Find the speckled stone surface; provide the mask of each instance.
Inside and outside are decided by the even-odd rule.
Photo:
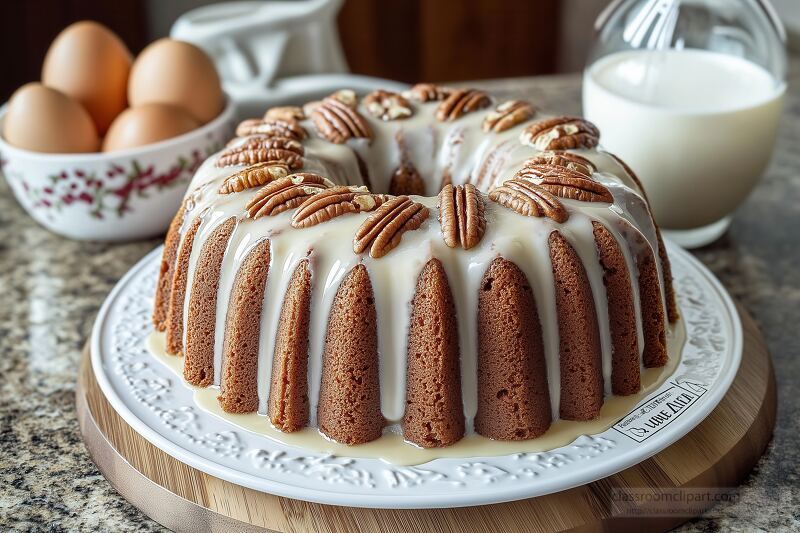
[[[162,528],[126,502],[98,472],[81,442],[75,410],[74,389],[81,350],[104,297],[131,265],[161,242],[157,240],[117,245],[73,242],[49,233],[28,217],[13,198],[4,180],[0,180],[0,388],[0,529],[65,531],[79,530],[154,531]],[[757,469],[738,491],[738,503],[720,506],[681,528],[687,531],[800,529],[800,448],[797,443],[800,426],[800,245],[800,61],[794,61],[788,99],[775,156],[763,182],[737,213],[729,233],[716,243],[695,253],[760,323],[774,359],[779,387],[778,421],[773,441]],[[481,84],[502,97],[526,97],[545,108],[572,113],[580,112],[580,82],[577,76],[502,80]]]

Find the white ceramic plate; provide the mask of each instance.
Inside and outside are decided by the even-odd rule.
[[[721,400],[734,378],[742,356],[742,329],[735,307],[725,290],[707,269],[686,252],[668,242],[681,311],[686,324],[687,339],[680,364],[672,376],[619,423],[601,434],[582,436],[567,446],[543,452],[463,459],[438,459],[419,466],[394,466],[377,459],[350,458],[308,452],[241,429],[194,405],[191,390],[145,349],[145,339],[151,331],[152,300],[162,249],[154,250],[130,270],[109,295],[97,317],[92,336],[92,363],[96,378],[111,404],[127,423],[157,447],[190,466],[227,481],[271,494],[334,505],[387,508],[451,507],[489,504],[544,495],[595,481],[636,464],[669,446],[701,422]],[[667,422],[653,428],[646,425],[653,413],[662,409],[670,398],[679,406]],[[652,412],[646,404],[660,406]]]

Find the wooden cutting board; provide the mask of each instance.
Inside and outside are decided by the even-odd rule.
[[[775,422],[776,396],[773,365],[762,336],[751,317],[739,307],[744,331],[744,352],[741,366],[727,395],[705,421],[678,442],[640,464],[596,482],[552,495],[502,504],[454,509],[398,510],[365,509],[321,505],[269,495],[224,481],[192,468],[161,451],[135,432],[114,410],[95,381],[87,347],[83,355],[76,394],[76,404],[85,445],[101,472],[127,500],[162,525],[177,531],[217,531],[340,532],[458,531],[481,532],[598,531],[608,529],[616,531],[663,531],[676,526],[714,504],[710,499],[695,503],[690,513],[685,503],[663,503],[680,489],[683,494],[705,494],[695,488],[723,489],[737,486],[756,464],[770,440]],[[619,503],[612,495],[623,489],[631,494],[644,495],[637,502]]]

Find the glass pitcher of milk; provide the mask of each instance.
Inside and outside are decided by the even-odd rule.
[[[626,161],[644,184],[657,220],[666,234],[685,247],[696,247],[708,244],[723,234],[729,226],[732,212],[743,202],[759,180],[769,162],[774,145],[785,91],[787,66],[784,30],[769,3],[763,0],[616,0],[601,14],[596,24],[598,35],[583,77],[583,114],[600,128],[603,147]]]

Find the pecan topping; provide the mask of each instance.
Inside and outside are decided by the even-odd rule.
[[[297,173],[276,180],[259,189],[246,205],[248,216],[254,220],[266,216],[273,216],[298,206],[309,197],[329,187],[330,182],[322,176],[311,173]]]
[[[424,195],[425,191],[425,184],[416,168],[410,162],[404,162],[394,171],[389,187],[389,193],[392,195]]]
[[[584,119],[576,117],[563,116],[540,120],[526,127],[520,135],[520,140],[523,144],[532,146],[540,150],[559,150],[581,148],[595,148],[599,141],[599,131],[595,125]]]
[[[306,117],[310,117],[315,109],[322,105],[326,100],[333,99],[337,100],[348,107],[355,109],[357,104],[357,98],[354,91],[347,89],[343,89],[333,93],[324,99],[322,100],[317,100],[308,102],[302,106],[302,111]]]
[[[577,171],[560,166],[541,163],[532,165],[527,164],[515,174],[514,179],[526,179],[547,190],[558,197],[587,202],[602,202],[613,203],[613,197],[609,190],[603,185]]]
[[[253,135],[262,135],[270,137],[282,137],[300,140],[307,138],[307,132],[295,119],[271,118],[266,117],[263,119],[247,119],[243,121],[237,126],[236,135],[240,137],[245,137]]]
[[[489,198],[493,201],[516,212],[525,216],[537,217],[546,216],[559,223],[565,222],[568,218],[568,213],[557,197],[548,190],[527,180],[521,179],[512,179],[505,182],[489,194]]]
[[[322,100],[316,100],[305,103],[302,107],[302,111],[306,117],[310,117],[314,110],[322,104]]]
[[[219,191],[220,194],[228,194],[242,191],[246,189],[258,187],[287,176],[290,171],[288,166],[284,163],[280,161],[267,161],[252,165],[228,177],[223,183]]]
[[[332,93],[329,97],[337,100],[351,108],[355,108],[357,104],[357,98],[356,94],[353,90],[349,89],[342,89]]]
[[[404,92],[403,96],[423,103],[431,101],[441,101],[446,99],[453,91],[452,89],[429,83],[418,83],[409,90]]]
[[[236,146],[229,147],[221,153],[216,162],[216,167],[223,167],[242,164],[249,165],[269,161],[279,161],[284,163],[292,169],[302,168],[304,151],[302,144],[294,139],[283,137],[267,137],[255,136]]]
[[[353,245],[354,252],[358,254],[364,252],[368,247],[370,256],[374,258],[379,258],[385,255],[399,244],[404,233],[419,228],[429,214],[428,209],[421,204],[412,201],[406,196],[397,196],[384,203],[371,215],[367,218],[359,228],[354,238]]]
[[[485,208],[483,199],[475,186],[470,184],[456,186],[446,185],[439,194],[439,217],[444,243],[451,248],[461,246],[465,249],[470,249],[479,243],[486,229]]]
[[[398,93],[382,90],[377,90],[368,94],[363,100],[363,104],[367,110],[371,115],[384,121],[407,118],[412,115],[412,110],[407,99]]]
[[[535,113],[535,109],[532,104],[525,101],[517,100],[511,100],[498,105],[495,110],[489,113],[483,122],[482,127],[483,131],[499,133],[515,126],[533,117]]]
[[[355,187],[337,186],[325,190],[303,201],[292,217],[292,226],[296,228],[307,228],[332,219],[347,213],[364,212],[372,211],[390,198],[388,195],[371,194],[365,187]]]
[[[466,114],[490,105],[490,99],[487,93],[479,90],[467,89],[457,89],[452,91],[449,95],[438,107],[436,113],[437,120],[442,121],[453,121]]]
[[[596,166],[586,158],[569,152],[556,151],[554,152],[543,153],[528,159],[523,166],[532,166],[542,164],[559,166],[571,170],[575,171],[587,177],[591,177],[596,170]]]
[[[329,96],[311,111],[311,118],[318,133],[329,142],[341,144],[353,137],[373,138],[371,128],[362,115],[349,105],[343,102],[339,97]]]
[[[306,116],[302,108],[297,106],[279,106],[268,109],[263,118],[265,120],[299,121],[304,120]]]

